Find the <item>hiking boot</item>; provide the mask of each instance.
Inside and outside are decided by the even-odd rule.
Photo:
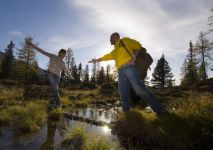
[[[53,112],[55,109],[56,108],[52,106],[48,106],[47,112]]]

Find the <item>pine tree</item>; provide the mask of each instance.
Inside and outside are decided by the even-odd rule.
[[[106,77],[105,74],[104,67],[102,66],[100,71],[98,72],[97,81],[97,82],[99,85],[105,82]]]
[[[26,63],[27,65],[27,63],[29,64],[33,64],[35,61],[36,55],[34,54],[36,54],[34,50],[32,49],[34,48],[29,47],[26,43],[27,40],[33,41],[33,38],[31,36],[27,36],[26,38],[25,36],[25,40],[22,44],[21,42],[22,48],[20,49],[18,49],[18,54],[17,52],[18,56],[18,59]]]
[[[153,77],[151,81],[154,86],[160,88],[168,87],[171,82],[175,80],[171,79],[173,78],[173,76],[171,72],[171,69],[168,63],[164,57],[164,53],[160,59],[159,59],[152,75]]]
[[[83,82],[89,82],[89,67],[90,66],[86,65],[83,75]]]
[[[144,81],[144,84],[147,86],[151,85],[150,84],[149,79],[150,79],[148,75],[147,75]]]
[[[213,32],[213,27],[212,29],[213,25],[213,8],[209,11],[211,11],[211,14],[208,18],[209,24],[208,24],[210,27],[209,31],[210,33]]]
[[[213,33],[213,6],[210,11],[211,15],[208,17],[208,21],[209,23],[208,24],[210,28],[209,27],[208,33]],[[210,69],[212,72],[213,70],[213,64],[211,64]],[[212,40],[211,43],[213,44]]]
[[[27,82],[29,81],[29,77],[30,65],[31,65],[36,61],[35,57],[36,58],[35,54],[36,54],[34,50],[26,44],[28,40],[29,41],[31,41],[34,39],[30,36],[26,36],[28,37],[25,37],[25,41],[22,43],[22,47],[23,48],[19,49],[18,54],[18,58],[19,60],[24,62],[26,64],[25,75],[25,81]]]
[[[6,49],[5,50],[5,55],[2,61],[1,68],[2,73],[1,73],[3,78],[11,78],[12,76],[12,74],[14,70],[13,71],[14,67],[14,60],[13,49],[15,46],[15,44],[11,41],[8,45]]]
[[[31,83],[35,83],[39,81],[39,67],[37,61],[34,61],[33,64],[30,65],[29,76],[29,80]]]
[[[74,79],[75,82],[78,82],[78,72],[76,64],[75,63],[72,69],[72,75]]]
[[[73,51],[70,49],[68,49],[68,56],[66,56],[65,62],[67,66],[68,69],[71,73],[74,78],[74,82],[77,82],[78,78],[78,72],[74,57],[73,55]],[[69,82],[69,78],[67,77],[65,73],[64,74],[65,77],[63,78],[66,78],[66,81]]]
[[[115,66],[111,69],[113,70],[112,73],[112,81],[115,82],[118,80],[118,73],[115,67]]]
[[[65,63],[67,66],[68,70],[70,70],[70,72],[74,64],[74,59],[73,50],[70,48],[68,48],[66,54],[65,59]]]
[[[204,80],[208,78],[207,71],[208,66],[210,65],[210,60],[211,62],[213,58],[212,55],[212,46],[213,46],[205,36],[206,35],[202,32],[201,32],[198,40],[196,44],[196,51],[199,58],[200,63],[201,62],[199,70],[200,70],[199,72],[199,76],[200,80]]]
[[[82,70],[82,64],[80,63],[78,67],[78,71],[77,69],[78,74],[77,81],[80,82],[81,82],[81,79],[83,75]]]
[[[106,82],[112,82],[112,76],[110,72],[111,70],[111,66],[109,65],[107,65],[106,72]]]
[[[190,40],[188,54],[186,60],[185,58],[185,62],[184,66],[185,66],[183,69],[183,77],[181,83],[182,86],[189,86],[197,83],[199,79],[198,77],[197,64],[198,63],[195,56],[196,56],[195,53],[195,48],[194,50],[193,45],[191,41]]]
[[[16,63],[15,64],[14,71],[16,76],[13,78],[19,80],[24,80],[25,78],[26,65],[25,62],[18,60],[14,62]]]
[[[91,77],[90,82],[95,83],[97,82],[97,63],[93,63],[93,65]]]

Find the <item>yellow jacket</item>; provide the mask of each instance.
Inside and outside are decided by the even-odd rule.
[[[115,45],[113,50],[109,53],[105,55],[104,56],[99,58],[98,60],[103,61],[111,60],[115,60],[117,70],[118,68],[118,71],[120,67],[125,64],[129,62],[132,58],[129,54],[121,44],[120,42],[121,40],[118,40]],[[133,39],[127,38],[123,38],[122,40],[125,45],[126,47],[132,55],[133,57],[134,53],[133,51],[135,51],[140,50],[142,46],[139,42]]]

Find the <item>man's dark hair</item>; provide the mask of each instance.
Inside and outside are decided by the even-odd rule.
[[[65,53],[66,55],[66,50],[64,49],[60,49],[59,54],[58,52],[59,57],[61,53]]]
[[[115,37],[113,36],[120,38],[120,36],[118,32],[115,32],[111,34],[111,37]]]

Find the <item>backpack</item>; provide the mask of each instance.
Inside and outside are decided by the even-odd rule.
[[[149,68],[150,70],[150,66],[153,62],[153,59],[149,53],[147,53],[147,50],[143,47],[137,52],[135,66],[136,64],[137,69],[139,72],[141,80],[143,80],[144,81],[147,75],[147,72]],[[121,39],[121,44],[131,57],[133,57],[133,56],[126,47],[123,41]]]

